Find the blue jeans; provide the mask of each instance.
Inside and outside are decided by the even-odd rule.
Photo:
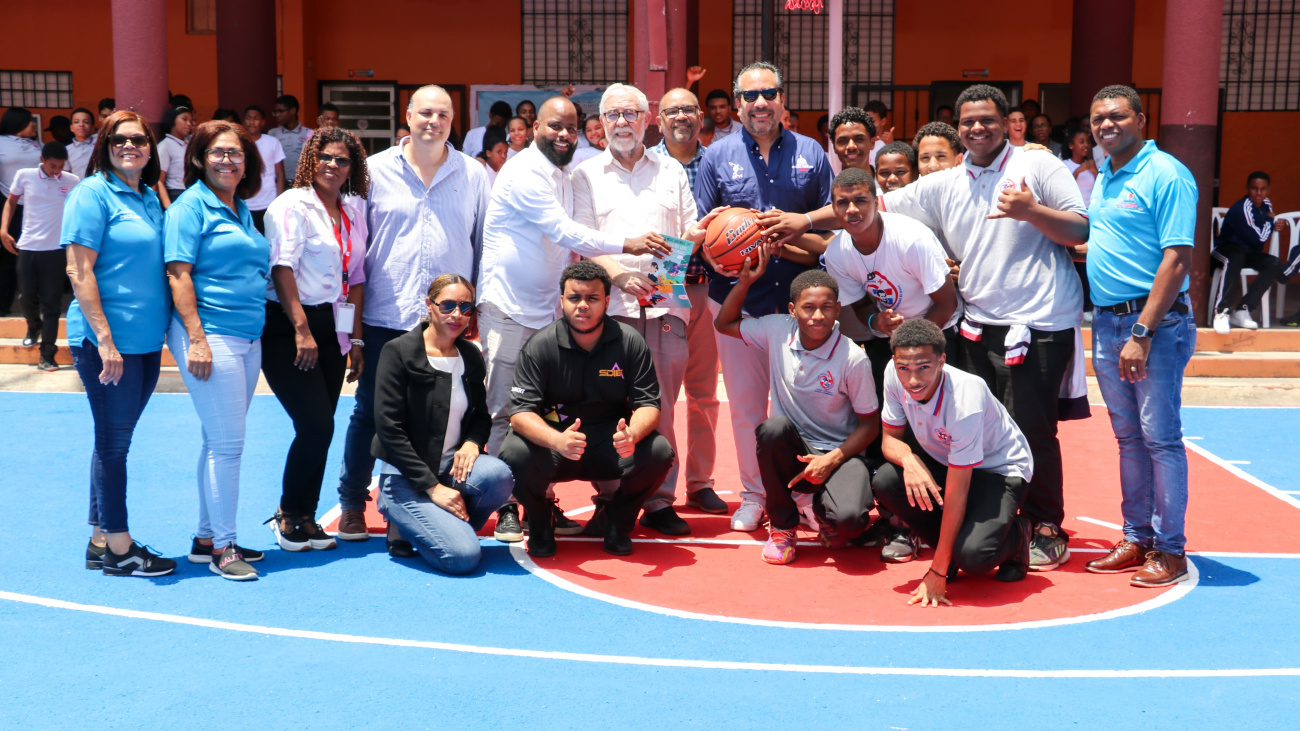
[[[143,354],[122,354],[123,374],[117,385],[103,385],[98,378],[104,366],[97,348],[87,340],[70,346],[75,366],[86,390],[94,423],[94,447],[91,458],[90,495],[88,523],[107,533],[129,532],[126,503],[127,471],[127,458],[134,429],[156,386],[160,374],[161,351]]]
[[[1196,326],[1191,314],[1168,313],[1153,334],[1146,365],[1146,378],[1134,384],[1120,378],[1119,355],[1141,313],[1120,316],[1097,309],[1092,327],[1094,369],[1119,446],[1124,531],[1126,540],[1169,553],[1183,554],[1186,541],[1184,527],[1188,496],[1188,465],[1182,434],[1180,414],[1182,377],[1196,345]],[[1187,306],[1188,298],[1184,293],[1177,300]]]
[[[397,526],[403,537],[415,544],[421,557],[436,570],[451,574],[465,574],[473,571],[479,564],[481,551],[476,531],[482,528],[491,514],[505,504],[514,487],[514,476],[504,462],[492,456],[480,455],[476,460],[467,480],[456,486],[464,501],[470,519],[467,523],[435,504],[424,490],[415,488],[401,475],[381,474],[379,486],[379,510],[388,520]],[[439,477],[440,483],[446,485],[454,484],[445,470]]]
[[[338,490],[341,510],[364,510],[368,497],[375,460],[371,453],[371,446],[375,433],[374,406],[375,381],[379,357],[383,346],[390,341],[402,335],[404,331],[363,324],[363,351],[364,368],[355,391],[355,405],[345,436],[343,461]]]

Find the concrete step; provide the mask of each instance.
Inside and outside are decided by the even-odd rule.
[[[1220,335],[1211,328],[1198,328],[1197,337],[1197,352],[1295,352],[1300,351],[1300,328],[1275,327],[1275,328],[1255,330],[1234,329],[1227,335]],[[1085,346],[1089,346],[1092,341],[1091,329],[1086,327],[1082,330]]]
[[[1292,352],[1218,352],[1198,350],[1191,359],[1185,372],[1185,377],[1242,378],[1300,378],[1300,358]],[[1095,375],[1090,351],[1086,351],[1088,376]]]
[[[13,338],[21,340],[26,335],[26,321],[21,317],[10,316],[0,318],[0,338]],[[60,318],[58,334],[58,338],[62,339],[66,337],[66,319]]]
[[[39,346],[22,347],[21,335],[15,338],[0,337],[0,364],[19,364],[36,365],[39,361]],[[73,361],[66,340],[62,338],[56,341],[58,348],[54,359],[57,364],[71,366]],[[168,350],[164,347],[162,355],[162,366],[175,366],[175,362]]]

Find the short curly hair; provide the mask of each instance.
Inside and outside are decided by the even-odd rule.
[[[598,280],[602,282],[607,296],[612,292],[612,280],[604,268],[590,260],[584,259],[567,266],[563,271],[559,282],[562,295],[566,282],[572,280],[586,282]]]
[[[794,278],[790,286],[790,302],[796,302],[801,294],[808,289],[823,287],[830,289],[838,300],[839,288],[837,281],[825,271],[817,269],[811,269],[801,273]]]
[[[919,317],[906,320],[892,333],[890,340],[891,353],[901,348],[931,347],[936,356],[944,354],[946,346],[946,338],[939,326],[928,320]]]
[[[916,151],[911,145],[905,142],[895,141],[887,144],[877,151],[877,164],[882,156],[893,154],[904,156],[911,168],[916,171],[918,165]]]
[[[293,177],[295,188],[309,187],[313,184],[319,163],[319,157],[324,147],[333,143],[343,143],[346,147],[352,163],[349,169],[348,177],[342,189],[343,193],[356,195],[364,199],[368,197],[370,181],[366,161],[366,153],[359,140],[353,133],[340,127],[321,127],[314,132],[302,149],[297,170]]]
[[[874,121],[863,109],[856,107],[845,107],[830,120],[828,130],[832,140],[839,126],[849,123],[857,123],[863,125],[871,137],[875,137],[877,133]]]
[[[920,128],[914,138],[914,146],[919,149],[920,142],[927,137],[936,137],[947,141],[955,155],[964,152],[964,147],[955,128],[945,122],[930,122]]]

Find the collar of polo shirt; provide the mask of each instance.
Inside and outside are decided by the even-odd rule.
[[[1120,173],[1133,174],[1139,173],[1147,163],[1157,149],[1155,140],[1147,140],[1135,156],[1127,162],[1125,166],[1118,171],[1112,172],[1112,162],[1113,158],[1108,156],[1103,162],[1099,170],[1100,172],[1109,176]]]
[[[1008,140],[1004,142],[1003,151],[987,166],[983,167],[974,164],[973,160],[973,156],[968,153],[964,155],[963,164],[970,175],[975,177],[987,171],[1000,172],[1005,168],[1006,163],[1013,151],[1014,146]]]

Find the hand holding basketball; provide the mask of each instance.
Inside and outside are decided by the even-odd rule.
[[[763,248],[764,232],[758,220],[759,213],[751,209],[732,207],[717,213],[707,227],[702,250],[707,261],[720,273],[734,276],[739,272],[741,263],[750,258],[757,258],[759,250]]]
[[[738,274],[738,283],[747,287],[751,285],[765,274],[767,264],[769,260],[769,255],[765,247],[760,247],[758,255],[752,258],[748,258],[743,261]]]

